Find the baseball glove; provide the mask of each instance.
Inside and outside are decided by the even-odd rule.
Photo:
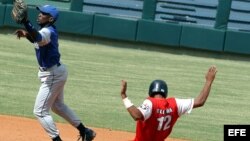
[[[28,8],[24,1],[25,0],[14,0],[13,4],[13,8],[11,14],[13,20],[18,24],[22,24],[23,22],[27,20],[28,12]]]

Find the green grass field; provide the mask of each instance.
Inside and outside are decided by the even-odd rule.
[[[68,81],[65,88],[65,103],[69,105],[81,118],[87,126],[109,128],[113,130],[122,130],[134,132],[135,128],[135,123],[125,109],[120,97],[120,82],[123,78],[128,81],[128,95],[134,104],[139,106],[147,95],[148,87],[151,81],[158,78],[166,80],[169,85],[169,97],[185,98],[196,97],[199,93],[205,80],[205,73],[210,65],[217,65],[218,72],[209,97],[204,107],[193,110],[191,114],[180,118],[170,136],[174,138],[185,138],[194,141],[219,141],[223,140],[223,124],[249,124],[250,114],[249,109],[250,105],[249,101],[250,97],[250,56],[244,56],[221,53],[216,53],[204,51],[194,51],[161,46],[141,44],[137,43],[113,41],[98,38],[60,35],[60,48],[62,56],[62,62],[67,65],[69,73]],[[33,47],[33,45],[24,39],[19,40],[13,35],[14,29],[0,29],[0,114],[21,116],[34,118],[32,111],[34,102],[39,86],[39,81],[37,77],[38,68]],[[57,122],[65,122],[61,117],[54,115]]]

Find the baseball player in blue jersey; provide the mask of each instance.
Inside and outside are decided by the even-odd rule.
[[[40,12],[37,18],[37,22],[40,27],[38,31],[28,19],[24,19],[23,24],[26,30],[20,29],[16,30],[15,34],[19,39],[22,37],[26,37],[29,41],[33,43],[35,47],[35,51],[37,59],[39,65],[39,69],[38,76],[41,82],[40,88],[38,93],[36,99],[34,107],[34,114],[53,141],[62,141],[58,130],[56,126],[50,113],[50,109],[57,114],[62,117],[79,130],[80,136],[78,140],[82,139],[82,141],[92,141],[96,135],[94,131],[84,126],[80,119],[76,116],[74,112],[64,103],[64,86],[66,82],[68,73],[66,67],[60,60],[60,55],[58,45],[58,35],[57,30],[54,24],[58,18],[59,14],[58,10],[53,6],[49,5],[45,5],[40,7],[35,8]]]

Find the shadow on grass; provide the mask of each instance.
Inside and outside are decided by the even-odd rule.
[[[250,61],[250,55],[244,54],[233,53],[223,52],[204,50],[198,49],[194,49],[182,47],[170,46],[154,44],[146,43],[131,41],[126,41],[110,39],[106,38],[98,37],[88,35],[81,35],[65,33],[60,33],[59,37],[59,41],[60,43],[60,39],[73,41],[81,43],[97,44],[101,44],[112,47],[127,48],[138,50],[153,51],[157,52],[174,54],[179,55],[184,55],[201,57],[228,60],[249,61]],[[13,34],[16,29],[14,28],[0,28],[0,34]]]

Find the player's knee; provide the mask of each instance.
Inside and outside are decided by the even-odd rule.
[[[40,112],[35,108],[34,107],[33,114],[37,117],[41,116],[41,112]]]
[[[61,112],[62,112],[66,109],[66,105],[63,103],[56,103],[54,104],[53,104],[52,108],[51,106],[52,111],[56,113]]]
[[[46,112],[36,108],[33,109],[33,114],[37,117],[41,117],[46,115]]]
[[[33,115],[37,117],[38,117],[42,116],[37,113],[37,112],[33,111]]]
[[[51,109],[53,112],[58,113],[58,111],[56,107],[55,109],[54,105]]]

